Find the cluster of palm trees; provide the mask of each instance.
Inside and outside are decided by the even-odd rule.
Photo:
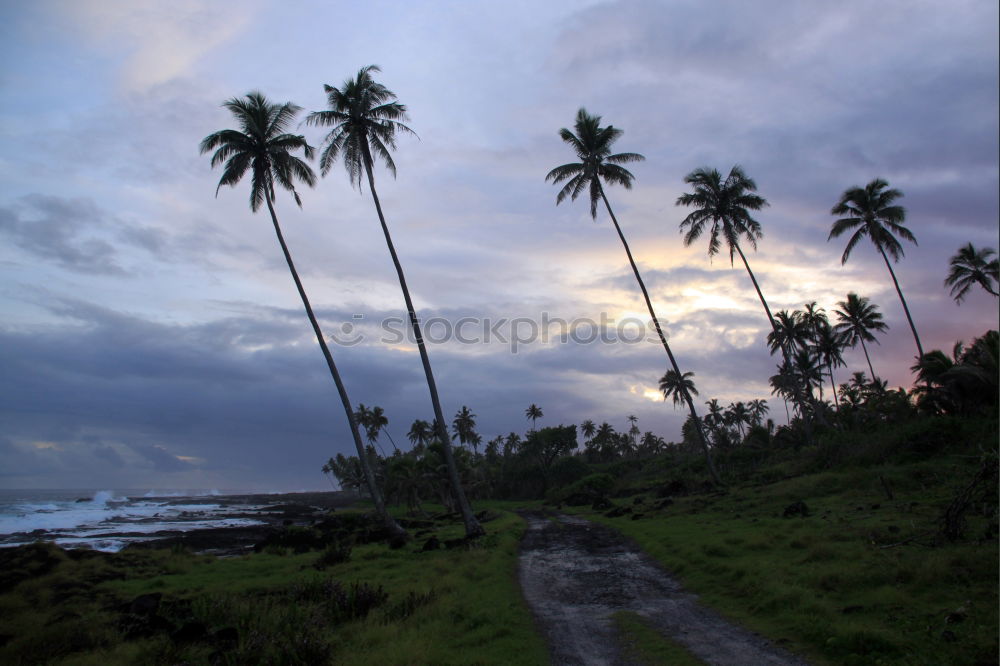
[[[771,325],[771,350],[783,352],[781,394],[791,400],[808,424],[811,415],[821,416],[816,406],[814,365],[826,366],[836,398],[833,368],[842,363],[837,349],[856,344],[874,341],[873,333],[885,329],[864,299],[851,293],[842,305],[843,320],[831,328],[814,308],[801,314],[780,312],[773,316],[741,243],[755,250],[764,233],[752,214],[769,205],[756,191],[756,183],[735,165],[725,178],[716,169],[698,168],[683,179],[693,190],[677,198],[677,205],[693,208],[680,225],[686,246],[707,234],[710,257],[727,248],[732,264],[739,255]],[[353,466],[391,534],[402,539],[406,533],[387,512],[370,451],[387,424],[382,408],[354,408],[293,261],[275,212],[276,189],[288,190],[301,208],[297,184],[314,187],[318,179],[308,163],[316,153],[304,136],[289,131],[301,108],[290,102],[277,104],[255,91],[223,103],[238,127],[212,133],[200,143],[201,153],[212,153],[211,164],[224,169],[215,194],[225,185],[234,187],[250,174],[250,208],[254,212],[265,206],[297,291],[338,392],[357,452]],[[375,185],[374,166],[379,161],[395,176],[396,168],[392,156],[398,134],[415,134],[406,124],[408,112],[391,91],[372,77],[381,70],[373,65],[362,68],[339,87],[324,85],[328,108],[307,114],[305,124],[329,129],[319,151],[320,172],[324,177],[340,160],[352,184],[369,191],[399,283],[424,372],[433,414],[432,421],[417,421],[410,433],[420,446],[435,450],[453,504],[462,515],[468,537],[484,533],[467,500],[416,312]],[[613,223],[670,364],[660,384],[665,396],[686,406],[712,479],[719,483],[704,426],[717,427],[713,419],[699,420],[692,396],[697,395],[692,372],[682,372],[665,335],[622,229],[604,190],[605,183],[631,188],[635,176],[623,166],[645,159],[637,153],[612,153],[612,146],[624,132],[579,109],[573,131],[563,128],[558,135],[573,149],[578,160],[552,169],[545,179],[562,184],[556,203],[587,193],[593,218],[602,202]],[[894,283],[916,343],[919,359],[925,354],[891,262],[904,256],[899,238],[916,244],[915,236],[904,226],[905,210],[894,202],[903,195],[880,178],[863,187],[848,188],[831,211],[836,217],[829,239],[852,232],[842,257],[844,263],[860,240],[867,238],[882,255]],[[956,254],[946,283],[959,303],[976,283],[995,296],[998,270],[994,250],[977,250],[971,244]],[[453,422],[457,440],[477,453],[482,440],[474,431],[474,416],[465,406]],[[593,436],[584,435],[599,448],[613,441],[612,431],[595,428]],[[526,411],[533,433],[542,409],[532,404]],[[615,445],[638,448],[637,435],[631,432]],[[648,432],[643,444],[655,448],[660,440]],[[493,439],[485,449],[501,451],[503,447]],[[361,437],[362,427],[369,442],[367,449]],[[394,457],[402,454],[393,441]]]
[[[836,401],[833,368],[842,364],[841,349],[861,343],[872,370],[865,342],[875,341],[872,333],[886,328],[865,298],[850,294],[837,313],[844,318],[833,328],[813,303],[801,316],[783,311],[773,315],[741,244],[755,250],[764,233],[752,213],[764,209],[769,203],[756,193],[757,185],[737,164],[724,176],[716,168],[697,168],[683,179],[692,189],[678,198],[675,204],[693,209],[679,224],[686,246],[707,234],[709,257],[727,249],[732,264],[739,255],[770,323],[769,343],[773,354],[780,349],[783,359],[779,366],[780,392],[797,406],[811,440],[811,421],[825,422],[812,390],[821,381],[825,365]],[[562,165],[550,171],[545,179],[562,184],[555,203],[587,193],[592,217],[596,218],[599,203],[603,203],[622,245],[670,363],[659,384],[665,396],[688,406],[692,428],[705,453],[711,475],[718,482],[704,429],[695,409],[693,398],[697,394],[692,371],[682,372],[664,334],[622,228],[607,199],[603,183],[632,187],[635,176],[622,165],[644,160],[638,153],[612,153],[612,145],[624,134],[620,128],[600,125],[600,116],[589,115],[583,107],[578,111],[574,131],[563,127],[558,134],[574,151],[579,161]],[[854,186],[844,191],[830,212],[836,217],[827,240],[850,234],[841,259],[846,263],[852,251],[864,238],[871,242],[884,260],[914,337],[918,360],[924,356],[922,344],[892,264],[904,255],[901,239],[916,244],[916,238],[905,225],[905,209],[896,202],[904,195],[879,177],[862,187]],[[946,280],[958,302],[975,283],[996,296],[997,263],[993,249],[977,250],[970,244],[952,259],[952,272]]]
[[[386,509],[360,435],[358,422],[347,391],[311,306],[284,239],[274,208],[277,186],[290,191],[299,207],[303,204],[295,186],[300,182],[312,187],[316,182],[316,176],[306,161],[292,154],[301,151],[306,160],[313,158],[314,150],[303,137],[287,131],[301,107],[288,102],[280,104],[270,102],[262,93],[254,91],[241,98],[232,98],[223,104],[231,113],[240,128],[217,131],[201,141],[201,153],[212,152],[211,165],[224,167],[216,192],[224,185],[236,186],[249,171],[251,178],[250,207],[253,212],[266,205],[287,264],[339,394],[352,434],[367,487],[387,530],[397,538],[405,538],[406,534]],[[396,169],[390,152],[396,148],[396,135],[413,131],[403,123],[407,118],[406,107],[397,101],[394,93],[372,77],[381,70],[375,65],[363,68],[340,87],[324,85],[329,108],[307,114],[305,124],[331,128],[324,139],[320,157],[321,173],[325,176],[338,160],[342,161],[351,182],[361,189],[362,177],[366,178],[391,259],[395,268],[424,371],[433,409],[437,434],[455,502],[462,514],[467,536],[474,537],[483,533],[462,488],[453,456],[433,373],[409,290],[376,190],[373,169],[377,158],[395,175]]]

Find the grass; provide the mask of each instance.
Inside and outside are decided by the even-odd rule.
[[[636,613],[625,611],[620,611],[611,616],[623,648],[624,655],[629,662],[646,666],[701,666],[705,663],[689,652],[683,645],[664,637],[651,627],[645,619]]]
[[[973,664],[997,662],[997,540],[987,534],[988,518],[970,518],[966,540],[949,544],[934,537],[943,508],[976,470],[979,461],[956,455],[922,462],[838,469],[765,484],[731,488],[727,494],[682,496],[663,509],[653,507],[657,499],[643,495],[618,501],[633,513],[613,519],[592,510],[577,511],[628,535],[710,605],[735,620],[822,664]],[[804,500],[810,515],[784,518],[785,507]],[[893,490],[893,499],[887,499],[883,477]]]
[[[488,534],[466,548],[420,552],[424,537],[397,551],[376,543],[354,547],[349,561],[316,569],[314,565],[323,553],[281,554],[281,549],[242,557],[219,559],[169,551],[132,552],[77,560],[56,549],[50,549],[57,562],[49,572],[23,581],[0,596],[0,616],[6,641],[0,649],[0,663],[9,664],[246,664],[261,663],[276,664],[541,664],[547,661],[546,647],[534,628],[516,582],[516,558],[523,522],[507,511],[494,511],[499,517],[484,524]],[[144,620],[131,625],[121,605],[150,592],[163,594],[158,615],[167,621],[174,632],[187,625],[198,637],[187,641],[168,630],[146,634]],[[461,537],[460,524],[445,524],[431,530],[442,541]]]

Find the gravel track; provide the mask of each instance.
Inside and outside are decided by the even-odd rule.
[[[742,666],[746,665],[807,666],[805,662],[751,632],[733,624],[701,604],[633,543],[612,529],[572,516],[524,511],[528,526],[522,541],[518,572],[521,588],[550,647],[551,663],[557,665],[631,665],[623,653],[610,615],[618,611],[631,611],[647,619],[663,635],[681,644],[707,664]]]

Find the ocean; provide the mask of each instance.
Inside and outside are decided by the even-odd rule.
[[[239,502],[242,516],[232,516],[235,497],[249,497],[240,491],[120,489],[116,490],[69,490],[0,490],[0,547],[16,546],[41,540],[54,542],[64,548],[84,547],[115,553],[130,542],[147,540],[163,533],[217,527],[236,527],[264,524],[251,515],[265,506]]]

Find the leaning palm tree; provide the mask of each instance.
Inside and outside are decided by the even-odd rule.
[[[584,190],[588,193],[592,218],[596,219],[598,203],[603,201],[626,253],[629,262],[638,283],[655,329],[668,356],[673,372],[680,376],[681,372],[656,315],[650,298],[625,237],[604,192],[603,181],[630,189],[635,176],[621,165],[644,160],[642,155],[635,153],[611,153],[612,146],[623,133],[619,128],[600,126],[601,117],[589,115],[582,107],[578,112],[574,128],[575,132],[563,127],[559,133],[562,140],[571,146],[580,161],[559,166],[547,173],[546,180],[555,184],[567,181],[557,195],[557,205],[567,197],[575,200]],[[705,435],[690,395],[682,384],[681,394],[697,427],[698,437],[711,475],[716,484],[722,484],[713,462]]]
[[[959,305],[973,285],[978,285],[995,297],[999,296],[997,284],[1000,279],[1000,261],[996,256],[996,251],[990,248],[982,248],[978,250],[970,243],[962,247],[958,251],[950,260],[950,271],[943,284],[952,288],[950,294]]]
[[[725,179],[717,169],[704,167],[694,170],[684,178],[684,182],[692,186],[694,191],[679,196],[675,205],[695,208],[680,224],[680,230],[684,235],[684,245],[689,246],[707,231],[709,238],[708,255],[712,257],[719,253],[724,241],[729,253],[732,266],[736,253],[740,256],[774,332],[778,332],[778,326],[740,244],[741,238],[756,251],[757,243],[763,236],[759,222],[752,217],[751,212],[760,210],[769,205],[764,198],[756,194],[757,186],[754,180],[748,176],[739,165],[734,165]],[[790,397],[796,400],[805,400],[802,390],[794,390]],[[791,349],[781,346],[786,363],[790,363]],[[807,436],[811,439],[811,425],[806,422]]]
[[[724,180],[718,170],[704,167],[694,170],[684,178],[684,182],[693,186],[693,192],[683,194],[676,200],[676,205],[690,206],[695,208],[680,224],[680,230],[684,235],[684,246],[689,246],[707,231],[709,235],[708,253],[711,258],[720,252],[724,241],[728,249],[732,265],[736,253],[740,256],[773,329],[775,325],[774,319],[740,244],[741,237],[756,251],[757,243],[763,236],[760,225],[751,215],[751,211],[757,211],[767,206],[769,202],[755,193],[757,188],[755,181],[747,176],[740,166],[735,165]]]
[[[301,201],[294,187],[295,180],[311,186],[315,185],[315,175],[306,163],[291,153],[301,149],[308,160],[314,152],[303,136],[288,133],[287,129],[301,108],[289,102],[282,104],[272,103],[260,92],[252,91],[243,98],[232,98],[223,104],[240,126],[240,130],[226,129],[207,136],[200,144],[200,153],[214,152],[211,159],[212,166],[225,165],[217,188],[216,196],[223,185],[235,187],[247,172],[251,173],[250,208],[257,213],[262,203],[266,205],[280,246],[296,287],[341,399],[364,473],[365,480],[378,512],[388,531],[395,538],[406,538],[406,533],[387,512],[372,470],[368,464],[365,449],[347,392],[301,282],[281,230],[274,208],[276,185],[290,191],[301,207]]]
[[[911,315],[889,259],[890,254],[895,262],[903,256],[903,248],[896,236],[917,244],[913,233],[903,225],[905,218],[905,208],[892,202],[902,197],[902,192],[896,189],[888,189],[888,182],[878,177],[862,188],[857,186],[845,190],[837,203],[831,210],[831,214],[841,217],[833,223],[827,241],[853,230],[842,256],[842,264],[846,262],[855,246],[867,236],[882,256],[889,271],[912,332],[918,352],[918,358],[923,356],[922,345]]]
[[[873,332],[884,332],[888,329],[888,325],[884,323],[883,318],[876,305],[872,304],[867,297],[861,297],[854,293],[848,293],[847,300],[838,302],[838,310],[834,311],[839,323],[834,326],[835,330],[842,335],[845,345],[854,348],[860,342],[866,358],[873,380],[877,378],[872,366],[865,341],[879,343]]]
[[[325,138],[320,157],[321,174],[326,175],[340,157],[351,181],[361,189],[362,175],[366,176],[388,249],[396,271],[426,378],[436,421],[436,429],[456,503],[462,515],[467,537],[479,536],[485,533],[475,516],[461,486],[459,474],[448,435],[437,389],[419,322],[375,187],[373,171],[375,157],[379,158],[395,177],[396,167],[389,151],[396,147],[396,134],[414,132],[402,122],[408,119],[406,107],[398,102],[394,93],[372,78],[372,74],[381,71],[376,65],[370,65],[359,70],[356,77],[347,79],[341,88],[324,85],[330,109],[309,113],[306,124],[333,128]]]

